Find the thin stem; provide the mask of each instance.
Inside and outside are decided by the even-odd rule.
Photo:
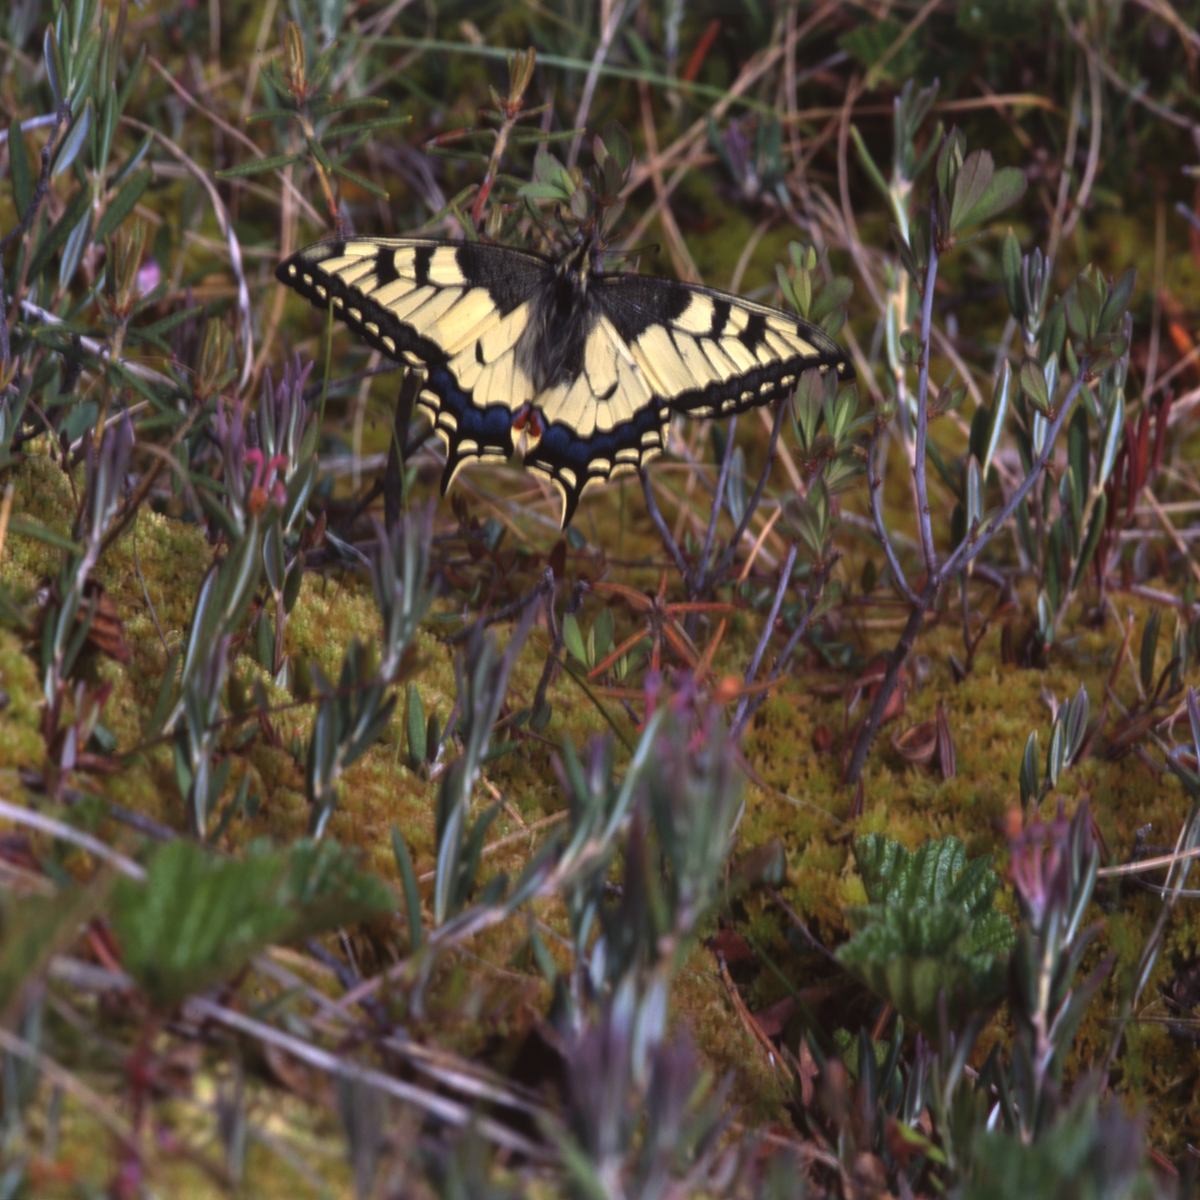
[[[911,605],[919,602],[907,580],[886,528],[882,511],[883,469],[877,475],[873,474],[875,466],[882,425],[877,421],[868,448],[868,483],[872,515],[876,532],[882,546],[897,587]]]
[[[921,310],[921,360],[919,370],[916,401],[917,406],[913,469],[918,511],[918,522],[923,554],[928,576],[933,578],[938,572],[937,552],[933,540],[931,513],[928,498],[926,451],[928,427],[928,397],[931,342],[932,308],[938,266],[936,194],[930,200],[929,256]]]
[[[835,551],[817,570],[808,590],[808,602],[805,612],[792,633],[767,678],[768,683],[773,682],[785,671],[796,648],[807,632],[833,568],[842,555]],[[731,727],[731,737],[736,741],[768,694],[764,690],[753,697],[743,713],[741,705]]]
[[[568,169],[574,167],[580,150],[591,105],[602,67],[628,7],[628,0],[621,0],[607,14],[585,83],[575,118],[575,124],[580,130],[572,141],[567,161]],[[603,20],[604,8],[602,4],[601,13]]]
[[[753,493],[747,505],[744,513],[721,559],[711,574],[711,579],[720,580],[733,561],[738,547],[761,501],[775,462],[776,452],[785,413],[790,400],[780,402],[777,408],[768,444],[766,460]],[[707,581],[707,578],[701,581],[701,589]]]
[[[797,550],[794,541],[790,546],[782,568],[776,592],[761,635],[744,678],[745,686],[751,685],[756,677],[761,661],[772,636],[785,593],[790,583]],[[738,729],[745,716],[749,704],[750,696],[745,694],[740,700],[733,724],[734,729]]]
[[[923,624],[926,612],[936,596],[939,584],[937,577],[931,575],[916,604],[911,607],[909,617],[901,636],[889,657],[886,673],[872,704],[859,730],[843,781],[851,785],[858,782],[871,746],[898,679],[900,669],[911,650]]]
[[[655,501],[648,473],[642,468],[639,472],[645,501],[652,520],[661,537],[666,548],[682,576],[686,579],[689,573],[689,569],[681,551],[663,517]]]
[[[725,496],[725,492],[734,449],[737,420],[736,414],[729,422],[726,445],[719,472],[710,519],[697,568],[691,579],[689,589],[693,596],[699,593],[707,578],[707,566]]]

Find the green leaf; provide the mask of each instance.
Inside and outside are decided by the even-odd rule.
[[[152,170],[147,167],[130,177],[122,188],[105,209],[97,225],[93,238],[96,243],[100,243],[120,226],[132,211],[148,187],[152,177]]]
[[[879,168],[870,153],[856,125],[850,124],[850,134],[854,142],[860,163],[868,176],[885,199],[890,199],[890,189]]]
[[[389,198],[386,190],[363,176],[336,163],[331,164],[330,168],[334,174],[354,184],[358,187],[372,195],[384,200]]]
[[[1051,401],[1044,373],[1032,359],[1026,359],[1022,364],[1019,375],[1019,380],[1023,391],[1034,407],[1044,415],[1050,411]]]
[[[968,155],[959,170],[955,179],[950,214],[950,235],[958,234],[992,185],[995,173],[994,162],[990,153],[985,150],[977,150]]]
[[[937,1037],[939,994],[945,991],[953,1012],[988,1006],[997,1001],[1003,989],[1008,955],[1015,939],[1010,921],[993,907],[998,881],[987,857],[967,862],[964,846],[956,837],[927,841],[915,853],[878,833],[856,839],[855,855],[870,904],[847,911],[847,917],[858,932],[837,952],[838,959],[932,1037]]]
[[[323,136],[328,137],[343,137],[366,132],[370,132],[409,124],[412,120],[411,115],[381,117],[330,128]]]
[[[108,880],[102,876],[84,888],[68,887],[50,897],[38,896],[17,899],[6,889],[0,891],[0,1013],[4,1013],[23,987],[35,981],[54,954],[64,950],[77,936],[80,925],[88,921],[98,910],[109,886]]]
[[[284,855],[284,873],[275,900],[289,915],[281,939],[288,942],[297,942],[343,926],[351,925],[394,910],[396,906],[392,892],[379,878],[359,867],[359,852],[329,839],[317,841],[306,838],[293,842]]]
[[[235,178],[248,176],[266,171],[277,170],[302,160],[304,156],[302,152],[274,156],[261,159],[257,159],[229,168],[219,170],[214,173],[217,178]]]
[[[27,537],[76,555],[82,554],[82,547],[66,536],[44,526],[32,519],[13,515],[8,522],[8,534]]]
[[[90,195],[86,189],[81,188],[72,199],[65,212],[35,248],[30,264],[28,276],[31,280],[37,278],[80,223],[90,213]]]
[[[1140,649],[1139,673],[1144,690],[1149,693],[1154,686],[1155,666],[1162,616],[1162,609],[1154,608],[1147,617],[1143,632]]]
[[[1113,288],[1103,305],[1097,323],[1097,332],[1102,334],[1111,332],[1116,328],[1128,306],[1136,280],[1136,268],[1129,268]]]
[[[1026,314],[1022,277],[1022,256],[1018,240],[1010,226],[1002,243],[1001,260],[1002,275],[1005,294],[1011,314],[1019,323],[1024,321]]]
[[[285,867],[277,855],[244,861],[219,861],[191,842],[180,839],[161,848],[152,860],[145,885],[119,880],[114,893],[113,922],[126,967],[159,1010],[169,1009],[186,997],[232,975],[258,950],[282,934],[288,924],[289,914],[274,901]]]
[[[971,209],[963,214],[957,228],[986,223],[1019,200],[1027,189],[1027,181],[1022,171],[1014,167],[1006,167],[996,172],[989,185]]]
[[[1072,513],[1077,531],[1090,486],[1089,474],[1090,466],[1089,426],[1086,408],[1079,404],[1072,415],[1068,425],[1068,456],[1072,509]]]
[[[90,96],[85,102],[82,112],[74,117],[69,131],[60,149],[52,171],[52,177],[56,177],[69,167],[75,160],[84,146],[89,133],[92,119],[92,104]]]
[[[391,827],[391,834],[394,857],[400,874],[404,893],[406,913],[410,937],[409,953],[414,953],[420,948],[422,932],[422,922],[417,878],[406,843],[398,827],[394,823]]]
[[[427,755],[427,727],[425,714],[419,691],[414,683],[409,682],[407,693],[407,716],[406,727],[409,768],[415,771],[425,762]]]
[[[567,612],[562,619],[562,632],[564,644],[571,655],[583,666],[589,666],[586,649],[577,620],[574,614]]]
[[[14,200],[18,217],[24,216],[32,200],[33,186],[27,152],[19,118],[15,116],[10,123],[8,140],[10,167]]]
[[[604,658],[614,646],[614,620],[611,609],[605,607],[598,613],[593,625],[591,632],[598,661]]]

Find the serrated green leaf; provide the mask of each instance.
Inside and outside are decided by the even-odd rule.
[[[846,912],[857,934],[838,951],[838,959],[930,1035],[936,1036],[938,996],[944,990],[953,1006],[986,1007],[999,998],[1003,987],[1007,955],[1015,940],[1010,922],[993,907],[998,880],[986,857],[966,862],[965,849],[957,837],[927,841],[915,853],[878,833],[858,838],[853,848],[870,904]]]

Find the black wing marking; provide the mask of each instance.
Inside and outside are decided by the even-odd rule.
[[[648,277],[608,274],[593,280],[593,293],[665,404],[675,411],[698,417],[730,415],[790,397],[802,372],[809,369],[835,370],[841,379],[852,379],[855,373],[838,345],[818,327],[784,312],[711,289]]]
[[[525,457],[525,468],[548,476],[563,498],[562,525],[569,524],[582,493],[588,488],[637,469],[664,450],[669,415],[624,340],[606,317],[598,316],[586,330],[573,374],[540,393],[535,404],[542,426],[540,439],[533,441]]]

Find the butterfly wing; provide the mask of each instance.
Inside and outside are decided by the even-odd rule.
[[[841,378],[852,379],[855,373],[838,345],[818,327],[787,313],[712,289],[636,275],[604,275],[592,281],[595,296],[659,398],[672,410],[697,418],[729,415],[789,398],[805,369],[835,370]]]
[[[582,324],[578,357],[560,380],[541,391],[536,402],[542,433],[525,454],[525,468],[547,476],[563,498],[562,526],[569,524],[584,489],[634,471],[663,450],[669,416],[624,339],[606,316],[595,312]]]
[[[417,402],[428,411],[448,454],[442,485],[444,492],[463,465],[473,461],[507,461],[514,449],[512,429],[514,413],[535,396],[534,383],[518,359],[517,346],[528,325],[533,299],[553,281],[554,265],[534,255],[497,246],[414,238],[392,239],[359,238],[329,240],[307,247],[280,264],[276,277],[321,308],[330,308],[368,343],[393,360],[424,369],[426,376]]]

